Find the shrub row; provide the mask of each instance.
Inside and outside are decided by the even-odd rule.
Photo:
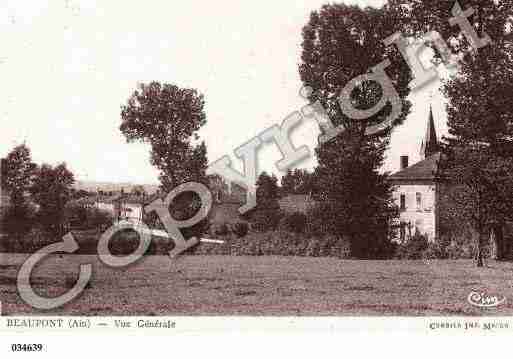
[[[281,230],[268,232],[254,232],[247,234],[248,226],[245,222],[233,226],[222,232],[227,234],[214,236],[225,242],[222,244],[202,243],[188,250],[189,254],[202,255],[213,255],[260,256],[264,255],[287,256],[336,257],[345,258],[350,257],[350,245],[348,241],[330,235],[318,236],[313,236]],[[473,245],[467,242],[459,243],[453,241],[445,245],[429,242],[425,236],[416,235],[408,241],[397,246],[395,252],[395,258],[408,260],[425,259],[472,259],[475,253]],[[62,239],[54,238],[37,230],[33,230],[20,241],[13,240],[6,236],[0,237],[0,250],[6,252],[33,253],[50,244],[62,241]],[[131,230],[117,232],[109,243],[110,252],[114,255],[124,256],[133,253],[139,245],[139,237],[137,233]],[[97,255],[100,232],[94,231],[74,232],[74,237],[80,248],[74,254]],[[154,236],[145,255],[167,255],[174,246],[173,242]]]
[[[319,238],[314,238],[296,233],[280,231],[267,232],[251,233],[243,237],[238,237],[234,235],[229,235],[218,237],[226,242],[219,244],[202,243],[195,247],[191,253],[201,255],[225,255],[248,256],[261,256],[265,255],[284,256],[300,256],[323,257],[334,256],[332,257],[347,258],[349,255],[349,247],[347,243],[332,236],[326,236]]]
[[[474,246],[471,243],[451,241],[449,243],[442,241],[434,243],[428,241],[427,237],[422,235],[417,234],[406,242],[397,246],[395,257],[399,259],[415,260],[420,259],[473,259],[475,252]]]

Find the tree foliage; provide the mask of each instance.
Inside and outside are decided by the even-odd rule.
[[[453,17],[452,10],[457,2],[453,0],[388,0],[388,6],[389,10],[401,25],[400,31],[406,36],[413,36],[419,38],[429,31],[438,31],[454,53],[470,53],[471,45],[462,33],[459,25],[451,26],[449,19]],[[467,19],[478,33],[485,29],[487,33],[495,44],[500,44],[508,39],[504,36],[513,22],[513,0],[457,0],[464,11],[472,7],[477,11]]]
[[[270,175],[263,171],[259,176],[256,183],[256,194],[257,204],[255,208],[248,213],[254,228],[263,231],[276,229],[280,220],[280,214],[279,195],[280,191],[277,178],[274,174]]]
[[[74,176],[64,163],[53,167],[47,164],[43,164],[37,171],[34,182],[30,190],[34,201],[39,207],[37,217],[39,222],[48,233],[57,236],[63,234],[63,225],[65,221],[65,208],[73,193],[72,186],[74,182]]]
[[[423,32],[434,29],[440,32],[452,50],[464,54],[456,72],[442,87],[448,101],[447,107],[449,135],[445,140],[444,153],[441,163],[442,176],[450,185],[443,195],[443,210],[447,217],[469,225],[473,229],[477,251],[477,265],[482,266],[483,247],[491,227],[511,219],[513,208],[510,203],[513,196],[513,102],[512,94],[513,72],[511,28],[513,9],[513,1],[492,1],[460,0],[463,10],[473,7],[476,12],[468,19],[479,36],[489,35],[494,43],[474,51],[458,26],[450,27],[449,22],[454,1],[430,0],[407,1],[391,0],[391,7],[397,9],[399,5],[403,5],[404,22],[411,34],[418,36]]]
[[[323,6],[319,11],[312,12],[309,22],[303,29],[302,60],[299,70],[303,83],[313,89],[311,102],[320,101],[335,126],[343,125],[346,130],[334,139],[319,146],[316,150],[318,162],[315,198],[323,215],[324,227],[340,237],[348,234],[352,239],[353,255],[361,257],[380,256],[379,251],[389,239],[389,224],[398,213],[392,198],[392,186],[386,181],[387,176],[379,173],[390,138],[392,128],[402,123],[409,112],[411,105],[406,98],[409,93],[408,84],[411,79],[410,71],[406,63],[396,51],[385,47],[382,40],[396,32],[400,25],[395,13],[386,8],[364,8],[340,4]],[[402,111],[389,128],[370,136],[365,135],[369,126],[382,123],[392,110],[390,103],[375,115],[365,120],[355,120],[343,114],[337,100],[343,87],[356,76],[368,73],[371,68],[382,62],[387,57],[392,63],[385,70],[392,81],[402,103]],[[381,98],[384,92],[377,83],[364,82],[351,95],[351,101],[356,108],[363,109],[372,108]]]
[[[301,194],[309,194],[313,192],[315,184],[315,177],[313,173],[308,172],[308,170],[302,169],[297,169],[291,170],[289,169],[286,174],[282,177],[281,182],[281,191],[282,195]]]
[[[204,97],[195,89],[181,88],[172,84],[152,82],[148,84],[142,84],[135,90],[121,110],[122,123],[120,129],[129,142],[134,141],[140,141],[151,144],[151,163],[159,169],[161,186],[166,193],[172,190],[181,184],[193,181],[209,185],[206,175],[207,161],[207,152],[205,142],[199,142],[198,130],[206,124],[206,116],[204,112]],[[171,211],[174,218],[181,219],[191,218],[201,207],[199,197],[191,192],[187,192],[178,196],[171,207]],[[198,235],[204,232],[208,226],[208,220],[204,220],[192,228],[185,231],[187,236]],[[155,220],[155,213],[148,215]]]
[[[205,183],[205,173],[207,165],[206,148],[204,142],[199,143],[198,130],[206,124],[206,116],[204,112],[204,97],[194,89],[180,88],[176,85],[154,82],[147,84],[142,84],[135,90],[121,110],[122,123],[120,129],[129,142],[136,140],[151,144],[151,163],[160,170],[160,178],[163,189],[168,192],[181,184],[192,181]]]
[[[502,224],[509,220],[513,220],[513,208],[512,204],[513,190],[513,109],[511,104],[513,100],[513,63],[509,54],[501,58],[489,58],[489,67],[494,68],[489,74],[481,70],[479,57],[463,65],[460,73],[445,84],[445,92],[448,98],[448,117],[449,135],[445,150],[446,156],[442,164],[444,175],[459,190],[450,192],[450,202],[454,208],[450,213],[471,226],[475,232],[475,239],[478,251],[477,263],[482,266],[482,246],[487,242],[487,235],[494,224]]]
[[[34,173],[37,167],[32,161],[30,149],[24,143],[14,148],[1,162],[1,183],[2,191],[6,191],[10,198],[9,205],[2,217],[2,229],[7,235],[5,240],[14,243],[6,243],[7,247],[15,243],[19,243],[22,239],[30,230],[34,223],[34,209],[27,198],[29,189],[33,182],[34,177]]]
[[[26,196],[34,178],[34,174],[37,167],[32,161],[30,149],[24,144],[17,146],[2,160],[2,175],[1,180],[2,189],[7,191],[11,198],[11,203],[15,206],[24,204]]]

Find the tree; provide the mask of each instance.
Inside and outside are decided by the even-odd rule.
[[[289,169],[286,174],[282,177],[281,182],[281,189],[282,195],[299,194],[311,194],[314,190],[314,174],[309,172],[305,169],[294,169],[293,171]]]
[[[389,225],[398,213],[392,198],[392,187],[387,181],[387,175],[379,172],[384,160],[384,153],[388,146],[392,128],[402,123],[409,112],[411,105],[406,99],[409,93],[408,84],[411,79],[410,71],[406,63],[397,52],[385,46],[382,40],[399,29],[400,25],[388,8],[362,8],[341,4],[324,6],[318,11],[312,12],[309,22],[303,29],[302,58],[299,71],[303,84],[314,89],[309,98],[311,102],[320,102],[334,126],[344,126],[344,131],[331,141],[320,144],[316,150],[319,165],[316,170],[316,190],[314,195],[327,230],[340,237],[350,236],[353,255],[360,257],[380,257],[390,238]],[[347,116],[340,107],[339,98],[342,89],[355,77],[368,73],[371,68],[381,63],[387,57],[391,62],[385,71],[394,85],[400,100],[401,110],[389,127],[369,135],[368,130],[371,126],[382,123],[392,112],[392,103],[388,102],[382,110],[365,120],[356,120]],[[351,104],[357,109],[369,109],[379,102],[384,93],[378,83],[366,81],[361,83],[350,95]]]
[[[510,204],[512,183],[513,127],[512,117],[513,111],[512,92],[513,70],[512,53],[513,47],[511,31],[513,22],[513,0],[459,0],[462,10],[475,12],[467,19],[479,38],[485,39],[488,35],[492,43],[478,49],[474,48],[459,26],[451,26],[449,20],[456,2],[444,0],[390,0],[390,7],[400,13],[408,35],[419,37],[425,32],[435,29],[440,33],[453,53],[463,54],[460,64],[455,75],[443,84],[443,91],[449,100],[447,108],[449,133],[444,150],[441,165],[442,174],[449,184],[444,197],[444,210],[451,219],[470,225],[474,232],[475,246],[477,250],[476,261],[477,266],[483,266],[483,248],[491,229],[498,230],[513,214]],[[440,54],[437,50],[435,60],[440,60]],[[500,239],[501,235],[497,233],[496,237]]]
[[[483,266],[483,248],[488,241],[490,232],[500,236],[501,229],[505,222],[512,219],[513,207],[511,200],[513,196],[513,160],[510,158],[497,156],[486,146],[472,148],[453,143],[446,148],[447,157],[442,162],[443,172],[450,186],[443,195],[445,205],[443,210],[450,219],[461,224],[468,224],[473,231],[473,239],[476,250],[476,263],[478,267]],[[499,260],[503,255],[504,244],[499,240],[497,256]]]
[[[0,158],[0,188],[3,190],[5,186],[5,179],[7,175],[7,162],[5,158]]]
[[[131,194],[138,196],[141,196],[146,194],[146,192],[143,186],[141,185],[135,185],[131,190]]]
[[[455,208],[455,213],[466,223],[470,224],[474,231],[477,251],[476,262],[479,267],[483,265],[483,253],[482,248],[486,242],[491,229],[497,232],[507,220],[513,220],[513,206],[511,202],[513,195],[513,71],[512,52],[507,48],[503,49],[495,48],[489,54],[487,70],[483,70],[481,56],[477,56],[463,64],[458,74],[444,84],[444,91],[449,100],[447,108],[448,118],[449,136],[446,140],[446,158],[442,163],[445,177],[460,190],[450,192],[450,199]],[[503,253],[499,250],[498,257],[502,257]],[[499,231],[496,235],[500,240],[501,236]]]
[[[2,230],[6,235],[2,240],[0,247],[7,251],[16,252],[21,249],[24,238],[31,230],[34,226],[35,214],[35,209],[33,205],[27,201],[15,205],[11,204],[2,212],[1,225]]]
[[[209,185],[206,175],[207,161],[207,152],[205,142],[199,142],[198,130],[206,124],[206,116],[204,112],[204,97],[194,89],[180,88],[175,85],[152,82],[148,84],[142,84],[135,90],[121,110],[122,123],[120,129],[129,142],[134,141],[142,141],[151,145],[151,163],[160,170],[160,180],[163,191],[169,192],[181,184],[193,181]],[[201,208],[201,202],[196,193],[186,192],[176,197],[170,207],[171,214],[175,219],[184,220],[190,218]],[[205,232],[208,227],[208,218],[184,231],[184,236],[188,237],[200,235]],[[156,224],[154,213],[149,215]]]
[[[473,8],[475,12],[468,19],[474,29],[479,33],[487,32],[494,44],[501,46],[506,41],[510,41],[505,34],[513,22],[513,0],[457,0],[403,0],[388,0],[388,7],[393,15],[401,24],[401,32],[406,36],[421,37],[426,33],[434,30],[440,33],[453,53],[468,52],[472,51],[472,46],[466,37],[462,35],[460,26],[450,24],[449,19],[453,17],[452,10],[457,2],[463,11]],[[440,54],[436,53],[438,58]]]
[[[122,123],[120,129],[129,142],[134,141],[142,141],[151,145],[151,163],[160,170],[160,180],[164,191],[168,192],[181,184],[191,181],[207,184],[205,172],[207,167],[206,147],[204,142],[199,143],[198,130],[206,124],[206,116],[204,112],[204,97],[194,89],[180,88],[175,85],[152,82],[148,84],[142,84],[135,90],[121,110]]]
[[[261,231],[277,229],[280,219],[280,215],[279,194],[280,190],[278,184],[278,179],[274,174],[270,175],[263,171],[259,176],[256,183],[256,195],[257,203],[256,207],[247,214],[251,219],[256,229]]]
[[[32,161],[30,150],[25,144],[21,144],[13,149],[2,162],[2,188],[8,192],[11,198],[11,202],[16,206],[25,202],[25,197],[31,185],[34,178],[34,173],[37,167]]]
[[[34,202],[40,206],[37,215],[39,222],[48,233],[55,236],[59,236],[63,234],[63,227],[65,220],[65,211],[66,205],[71,198],[73,193],[72,188],[74,181],[74,175],[67,168],[64,163],[54,167],[44,163],[38,170],[35,177],[34,183],[30,189]]]
[[[91,193],[85,190],[81,189],[78,190],[74,188],[72,188],[72,199],[78,200],[79,199],[87,197],[93,195],[93,193]]]
[[[1,166],[1,186],[3,191],[6,191],[10,198],[10,204],[3,216],[2,221],[2,228],[7,234],[7,241],[12,241],[19,243],[32,227],[34,210],[27,199],[28,191],[34,179],[34,173],[37,167],[32,161],[30,149],[24,144],[15,147],[2,161]]]

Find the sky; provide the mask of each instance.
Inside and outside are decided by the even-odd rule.
[[[127,142],[119,131],[120,109],[138,84],[155,80],[198,89],[205,96],[207,124],[199,133],[207,145],[209,163],[225,155],[231,156],[235,167],[242,171],[242,164],[233,156],[233,150],[274,124],[280,124],[288,115],[308,104],[298,93],[301,86],[298,71],[300,58],[301,30],[308,20],[310,12],[325,4],[327,0],[203,1],[129,1],[63,0],[45,1],[2,0],[7,6],[0,7],[0,155],[4,156],[16,145],[24,142],[31,148],[34,162],[55,164],[66,161],[78,180],[158,184],[158,171],[149,164],[149,145]],[[437,91],[438,81],[416,92],[409,97],[414,106],[405,124],[394,131],[384,170],[398,171],[400,155],[410,155],[410,163],[417,162],[431,102],[439,135],[447,133],[443,99]],[[292,139],[296,147],[306,144],[313,154],[319,130],[314,122],[306,122],[293,132]],[[273,164],[281,158],[276,145],[268,144],[258,154],[262,170],[280,174]],[[349,3],[378,6],[385,1],[345,1]],[[313,159],[302,163],[300,167],[311,168],[316,163]]]

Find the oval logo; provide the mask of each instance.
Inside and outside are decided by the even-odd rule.
[[[506,301],[505,297],[500,298],[497,296],[487,294],[483,292],[478,292],[472,291],[469,295],[467,299],[470,304],[477,307],[484,308],[491,308],[496,307],[502,304]]]

